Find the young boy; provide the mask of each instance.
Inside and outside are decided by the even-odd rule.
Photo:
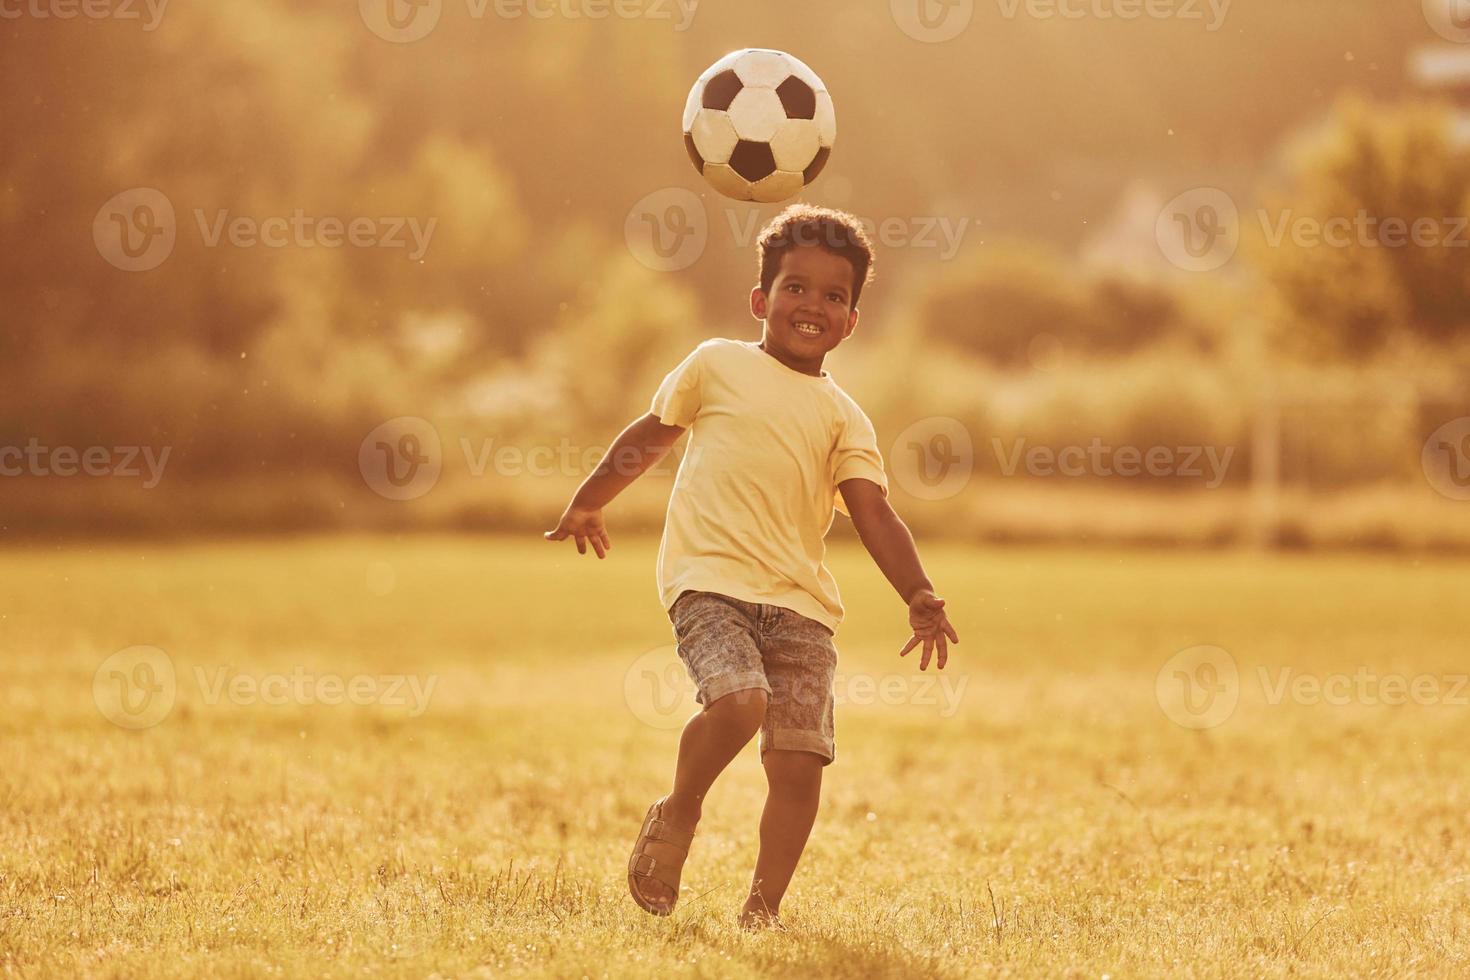
[[[922,670],[936,651],[940,670],[957,635],[920,563],[910,532],[887,502],[887,482],[873,427],[865,414],[822,367],[825,355],[854,333],[858,300],[873,263],[872,246],[857,219],[843,212],[796,204],[775,217],[758,237],[759,282],[750,295],[750,312],[764,324],[761,342],[714,339],[702,343],[662,381],[647,415],[628,426],[579,489],[548,540],[574,539],[581,555],[589,542],[600,560],[611,547],[601,511],[617,494],[662,457],[687,427],[691,442],[676,477],[658,560],[658,587],[702,708],[682,733],[672,791],[649,808],[629,862],[628,883],[635,902],[651,914],[669,915],[677,903],[681,872],[709,787],[757,731],[768,782],[756,868],[739,921],[743,927],[779,926],[778,909],[816,818],[823,767],[834,761],[833,684],[837,655],[832,639],[843,614],[835,581],[822,562],[834,507],[850,516],[866,549],[907,605],[912,634],[899,656],[922,644]]]

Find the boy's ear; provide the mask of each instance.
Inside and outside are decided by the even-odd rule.
[[[857,325],[859,317],[859,311],[855,306],[851,311],[847,325],[843,335],[844,340],[851,336]]]
[[[768,299],[766,294],[758,283],[752,290],[750,297],[750,306],[753,317],[758,320],[764,321],[768,314]]]

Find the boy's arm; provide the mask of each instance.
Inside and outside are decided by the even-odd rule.
[[[921,564],[913,538],[907,527],[891,506],[879,485],[868,479],[852,478],[841,482],[838,487],[860,539],[878,566],[908,606],[913,635],[900,653],[902,657],[922,641],[921,671],[926,669],[932,655],[937,647],[937,667],[942,670],[948,658],[947,639],[957,644],[959,639],[944,610],[944,600],[938,597]]]
[[[617,438],[592,473],[582,483],[554,529],[544,533],[545,540],[558,541],[573,536],[580,554],[586,554],[586,545],[589,541],[600,560],[611,547],[602,516],[602,509],[641,475],[660,460],[684,431],[684,427],[664,425],[656,415],[648,414],[630,424]]]

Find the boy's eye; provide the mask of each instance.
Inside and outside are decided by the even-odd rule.
[[[785,287],[790,291],[799,291],[801,287],[797,284],[793,283]]]
[[[827,297],[831,300],[835,302],[842,302],[843,298],[841,294],[832,293]]]

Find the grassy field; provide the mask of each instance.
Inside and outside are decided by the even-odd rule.
[[[942,688],[892,656],[906,638],[904,610],[861,550],[844,542],[831,556],[850,614],[838,636],[845,697],[816,832],[783,909],[790,933],[743,936],[733,926],[753,858],[764,780],[752,745],[714,789],[672,919],[644,915],[626,895],[623,866],[643,809],[666,786],[687,694],[668,671],[671,633],[652,586],[655,540],[617,539],[606,563],[530,538],[337,538],[154,548],[124,545],[19,548],[0,555],[0,975],[9,976],[816,976],[1449,976],[1470,973],[1470,695],[1455,679],[1470,669],[1470,562],[1366,556],[1259,556],[1228,552],[922,549],[962,636]],[[1234,713],[1196,731],[1170,719],[1171,656],[1199,644],[1223,648],[1239,671]],[[1420,686],[1406,704],[1390,705],[1392,677]]]

